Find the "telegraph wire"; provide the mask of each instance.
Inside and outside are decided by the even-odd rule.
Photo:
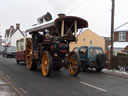
[[[127,24],[128,24],[128,22],[125,23],[114,29],[115,30],[116,30],[122,27]]]
[[[70,14],[77,9],[81,7],[81,5],[82,5],[88,0],[84,0],[80,3],[69,12],[66,14]]]

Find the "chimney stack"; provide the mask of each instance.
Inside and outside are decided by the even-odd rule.
[[[11,24],[10,29],[14,29],[14,26],[12,25]]]
[[[20,24],[18,22],[16,25],[16,29],[20,29]]]

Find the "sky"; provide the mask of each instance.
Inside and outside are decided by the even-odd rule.
[[[5,32],[5,30],[9,28],[11,24],[12,25],[16,26],[16,23],[20,23],[21,29],[23,31],[24,31],[32,25],[37,23],[37,18],[49,12],[51,13],[54,19],[58,16],[56,15],[60,13],[65,13],[66,15],[77,16],[78,16],[88,21],[89,25],[89,27],[87,27],[97,34],[101,36],[105,36],[110,37],[111,29],[111,0],[0,0],[0,34],[4,36]],[[114,27],[116,28],[121,25],[127,22],[128,22],[128,14],[126,10],[127,9],[128,9],[127,3],[128,5],[128,0],[115,0],[115,23]]]

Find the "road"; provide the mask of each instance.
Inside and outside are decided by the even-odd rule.
[[[52,77],[47,78],[42,76],[41,70],[39,67],[37,71],[28,71],[25,65],[26,64],[16,64],[15,58],[3,58],[1,55],[0,57],[0,71],[4,73],[9,80],[20,90],[24,93],[24,96],[128,96],[128,79],[126,79],[110,75],[103,73],[98,73],[94,71],[86,72],[80,72],[80,74],[76,78],[69,75],[68,71],[66,69],[62,69],[59,71],[54,71],[51,76]]]

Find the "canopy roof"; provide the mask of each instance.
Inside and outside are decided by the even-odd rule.
[[[65,25],[65,30],[72,26],[76,20],[77,22],[77,29],[84,28],[88,27],[88,22],[85,20],[81,18],[73,16],[63,16],[65,17],[58,18],[54,20],[52,20],[48,22],[34,26],[26,30],[26,32],[31,32],[29,33],[34,32],[42,31],[46,29],[52,30],[56,30],[56,31],[60,32],[61,28],[61,23],[63,19],[65,24],[64,27]],[[74,28],[72,27],[71,29],[73,33],[74,29]]]

